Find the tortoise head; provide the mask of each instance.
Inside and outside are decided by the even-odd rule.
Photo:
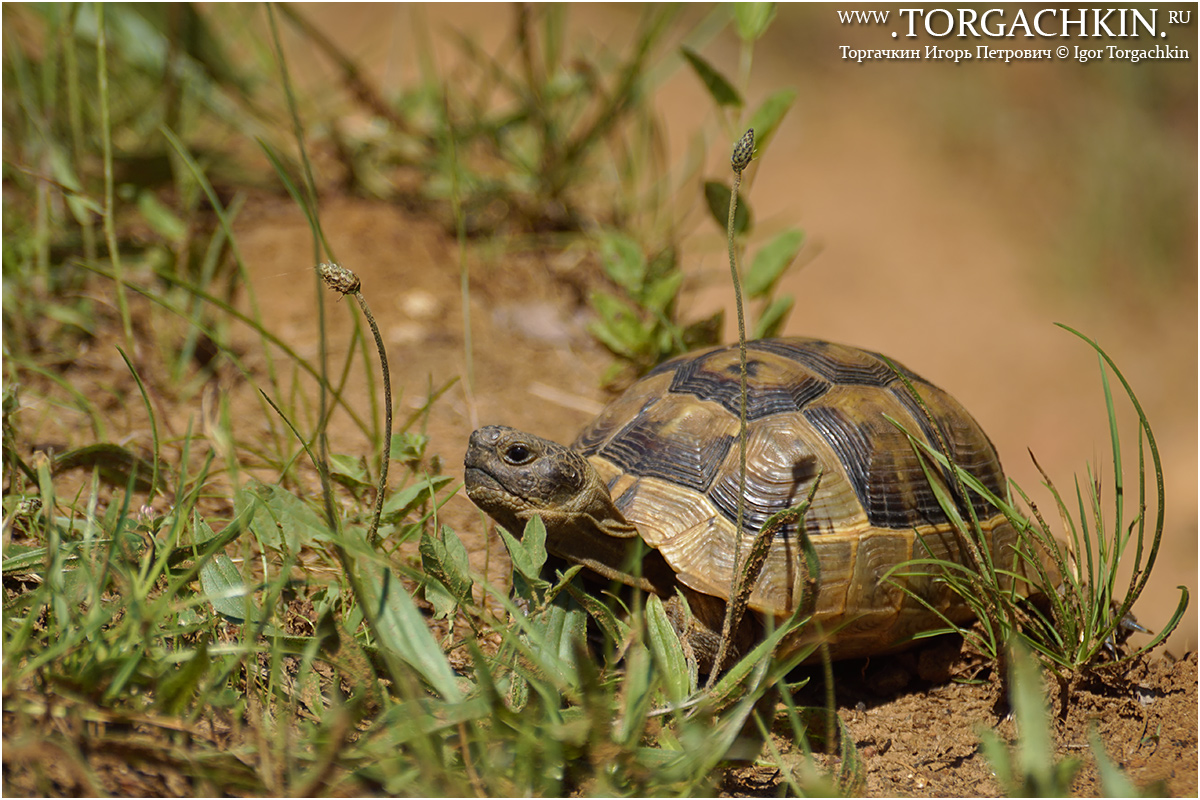
[[[512,533],[519,536],[528,518],[539,512],[559,513],[586,509],[594,503],[589,495],[601,493],[611,506],[611,498],[592,467],[582,455],[558,443],[504,426],[487,426],[472,432],[464,461],[466,491],[472,501]]]
[[[540,515],[547,529],[547,549],[561,557],[582,564],[607,577],[640,586],[640,580],[628,576],[629,544],[637,540],[637,530],[617,509],[603,480],[584,456],[564,445],[504,426],[487,426],[472,432],[464,460],[466,493],[471,500],[511,533],[519,537],[529,519]]]

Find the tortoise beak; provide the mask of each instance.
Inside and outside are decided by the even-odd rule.
[[[478,489],[497,491],[502,489],[501,485],[488,471],[489,464],[493,461],[497,444],[504,429],[498,426],[488,426],[476,430],[470,435],[468,447],[464,456],[464,476],[467,493],[473,499]]]

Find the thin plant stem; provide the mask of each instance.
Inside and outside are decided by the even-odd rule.
[[[368,540],[373,548],[379,544],[378,530],[380,523],[387,483],[392,425],[392,401],[389,364],[387,360],[386,349],[376,322],[360,289],[361,283],[357,275],[351,270],[335,263],[323,263],[318,266],[318,274],[328,287],[344,295],[351,294],[356,298],[374,336],[381,363],[385,401],[384,453],[381,461],[379,482],[375,510],[368,534]]]
[[[741,568],[741,545],[745,515],[745,498],[747,455],[747,364],[745,322],[741,289],[736,257],[734,227],[737,199],[742,173],[753,157],[754,131],[750,127],[734,147],[731,164],[734,174],[727,224],[728,255],[735,296],[738,323],[740,403],[739,408],[739,475],[736,529],[734,544],[733,574],[730,581],[731,588],[737,585],[737,577]],[[711,687],[723,667],[728,654],[728,646],[732,637],[736,603],[731,596],[727,605],[720,645],[708,678],[707,686]]]
[[[281,42],[273,6],[268,3],[265,8],[280,70],[281,79],[304,172],[304,186],[310,211],[309,219],[313,229],[314,260],[320,261],[323,250],[331,259],[333,255],[325,237],[319,219],[315,181],[305,145],[304,133]],[[318,401],[318,428],[316,433],[318,458],[317,465],[323,491],[324,509],[331,526],[336,529],[335,517],[328,465],[328,442],[325,427],[326,417],[328,374],[325,311],[324,299],[320,292],[318,278],[317,306],[318,351],[320,355],[321,390]]]
[[[117,286],[117,302],[127,349],[133,352],[134,344],[131,319],[126,292],[125,278],[116,237],[114,199],[113,153],[107,67],[107,44],[105,30],[104,3],[97,3],[95,7],[97,20],[97,64],[99,101],[101,117],[101,134],[103,146],[104,186],[104,225],[106,240]]]
[[[385,348],[379,329],[364,297],[359,290],[354,294],[373,334],[379,354],[382,376],[385,401],[384,407],[385,421],[382,452],[380,462],[380,474],[374,515],[369,530],[368,539],[373,547],[379,545],[378,531],[386,492],[390,454],[393,419],[393,407],[390,377],[390,371]]]
[[[473,347],[469,298],[469,273],[466,254],[465,216],[462,211],[459,177],[459,164],[457,158],[456,135],[450,111],[448,86],[443,86],[443,105],[446,124],[448,149],[451,166],[451,200],[452,214],[455,220],[459,262],[460,282],[460,295],[462,307],[464,342],[464,355],[468,404],[474,416],[474,394]]]
[[[66,80],[68,118],[71,132],[73,153],[77,163],[82,163],[85,157],[84,130],[80,76],[74,31],[80,7],[75,4],[68,13],[63,39],[63,51]],[[85,260],[96,261],[96,247],[95,232],[90,212],[81,215],[80,225]]]
[[[118,352],[126,364],[137,385],[145,406],[150,424],[153,447],[153,463],[149,494],[150,499],[159,491],[160,483],[160,442],[156,417],[147,391],[141,377],[123,349],[117,347]]]

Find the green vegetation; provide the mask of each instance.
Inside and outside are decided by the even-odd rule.
[[[1177,626],[1190,602],[1187,588],[1179,585],[1180,599],[1169,622],[1144,645],[1120,654],[1115,646],[1138,628],[1130,610],[1146,586],[1162,542],[1165,498],[1162,466],[1153,432],[1129,382],[1097,343],[1068,327],[1098,353],[1109,427],[1114,485],[1108,510],[1103,506],[1100,482],[1089,467],[1086,489],[1075,482],[1075,513],[1047,475],[1045,484],[1056,503],[1066,539],[1061,539],[1025,491],[1012,481],[1011,489],[1028,510],[1023,510],[1009,497],[997,497],[948,456],[910,436],[911,444],[927,457],[923,465],[941,506],[956,526],[956,534],[967,557],[962,565],[934,559],[917,559],[893,568],[892,575],[915,575],[934,569],[975,612],[981,624],[971,629],[953,625],[920,636],[934,636],[952,629],[958,631],[977,649],[992,659],[1003,660],[1007,646],[1016,640],[1033,649],[1059,676],[1125,663],[1157,647]],[[1133,472],[1125,467],[1108,369],[1117,377],[1137,415],[1136,505],[1131,519],[1127,518],[1125,475]],[[982,496],[1008,519],[1018,539],[1010,562],[976,544],[984,541],[979,519],[970,504],[961,505],[954,499],[968,496],[967,490]],[[1147,498],[1147,449],[1153,470],[1154,496]],[[1118,586],[1118,567],[1132,570],[1126,588]],[[937,473],[948,468],[956,486],[950,487]]]
[[[1082,763],[1076,758],[1056,759],[1050,713],[1046,703],[1042,674],[1036,661],[1018,640],[1012,646],[1008,660],[1010,673],[1008,682],[1013,719],[1019,734],[1011,750],[993,730],[980,730],[981,750],[993,766],[998,782],[1006,795],[1016,797],[1062,797],[1070,795],[1072,782]],[[1100,783],[1104,797],[1131,797],[1140,795],[1127,778],[1106,755],[1102,744],[1093,731],[1090,742],[1092,752],[1097,762]]]
[[[534,530],[510,546],[519,610],[506,592],[469,570],[462,541],[436,515],[455,487],[426,449],[419,423],[446,387],[438,388],[371,461],[332,451],[325,428],[332,414],[346,414],[373,442],[389,441],[391,397],[364,419],[345,400],[349,371],[330,376],[326,363],[361,361],[375,375],[358,328],[345,353],[306,359],[262,323],[232,227],[243,198],[226,199],[209,177],[226,156],[199,148],[215,134],[255,136],[268,163],[310,220],[316,253],[326,254],[300,109],[281,56],[276,9],[267,9],[274,61],[283,68],[283,92],[262,111],[218,44],[206,17],[192,10],[73,6],[19,9],[12,24],[37,30],[48,48],[9,47],[5,67],[18,89],[6,97],[6,183],[34,202],[6,209],[4,462],[11,484],[3,506],[14,540],[5,547],[5,744],[15,753],[35,753],[50,719],[74,732],[54,739],[62,759],[30,758],[31,792],[104,792],[107,750],[164,765],[188,783],[161,792],[461,794],[711,793],[721,763],[744,736],[755,750],[772,721],[755,713],[764,696],[789,693],[781,678],[792,664],[771,661],[772,638],[703,693],[657,600],[619,619],[565,578],[552,586],[538,577],[545,553]],[[518,94],[526,109],[504,120],[481,115],[478,130],[464,130],[449,115],[434,116],[413,161],[434,167],[422,184],[436,194],[446,174],[458,182],[457,225],[496,196],[526,209],[533,230],[552,217],[578,228],[575,194],[590,181],[599,143],[613,131],[635,130],[625,115],[647,113],[639,98],[646,58],[672,12],[650,11],[631,59],[613,68],[617,90],[594,108],[578,108],[579,86],[560,82],[563,56],[549,51]],[[125,396],[139,398],[152,432],[149,452],[123,446],[97,396],[55,378],[57,359],[98,338],[127,352]],[[34,459],[19,390],[29,386],[58,388],[90,420],[96,443]],[[261,387],[265,438],[239,439],[225,396],[181,432],[160,417],[161,402],[186,403],[228,369]],[[672,261],[672,278],[613,278],[658,326],[680,333],[673,309],[680,273]],[[257,112],[290,116],[300,161],[289,161],[287,137],[246,123],[234,100]],[[481,136],[510,170],[497,184],[469,171]],[[607,637],[603,665],[584,657],[589,616]],[[261,355],[252,367],[232,340],[234,327],[252,332]],[[556,9],[538,13],[549,49],[563,20]],[[607,239],[582,239],[605,251],[633,248],[613,228]],[[479,98],[445,95],[439,105],[473,114]],[[388,496],[380,491],[390,459],[406,468]],[[795,787],[824,779],[812,768],[786,778]],[[420,568],[399,554],[410,543],[420,551]],[[353,277],[336,286],[364,302]],[[422,118],[402,103],[393,121]],[[114,290],[115,306],[95,302],[105,287]],[[801,714],[792,711],[793,732],[803,740]],[[417,595],[433,609],[432,621],[417,607]],[[519,24],[532,37],[532,22],[522,9]],[[677,334],[666,347],[689,347]],[[291,374],[316,382],[313,393]],[[295,10],[281,15],[303,27]]]

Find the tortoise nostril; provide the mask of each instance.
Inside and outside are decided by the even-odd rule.
[[[469,439],[470,445],[475,446],[495,445],[501,438],[502,429],[498,426],[484,426],[473,431]]]

